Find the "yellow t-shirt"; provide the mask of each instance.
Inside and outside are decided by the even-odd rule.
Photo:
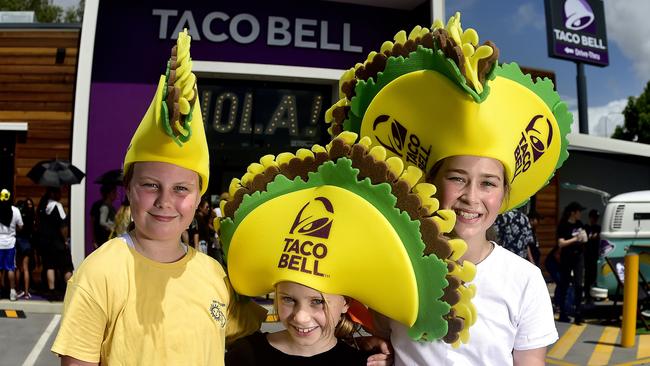
[[[114,238],[87,257],[68,283],[61,326],[51,352],[89,362],[99,362],[103,365],[224,365],[225,337],[241,337],[258,329],[266,311],[252,302],[238,303],[233,300],[234,294],[220,264],[211,258],[190,248],[183,258],[173,263],[161,263],[150,260],[128,246],[123,238]]]

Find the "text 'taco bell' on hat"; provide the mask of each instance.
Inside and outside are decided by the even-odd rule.
[[[264,156],[259,162],[250,165],[246,174],[241,179],[234,179],[230,187],[230,198],[220,205],[225,218],[215,223],[226,254],[230,281],[237,292],[247,296],[259,296],[272,292],[276,284],[283,281],[292,281],[323,292],[348,296],[409,327],[409,334],[413,339],[432,341],[440,339],[457,345],[469,341],[469,327],[476,321],[476,310],[471,301],[476,287],[464,283],[472,280],[476,269],[472,263],[458,261],[468,247],[463,240],[446,238],[455,223],[455,213],[449,210],[439,210],[439,202],[433,196],[436,186],[422,182],[422,172],[416,167],[405,168],[401,160],[395,157],[388,158],[383,147],[370,147],[370,139],[366,137],[354,144],[357,134],[344,132],[325,147],[315,145],[311,150],[301,149],[296,152]]]

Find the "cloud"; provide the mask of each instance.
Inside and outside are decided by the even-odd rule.
[[[604,137],[610,137],[614,131],[615,127],[624,124],[624,117],[622,112],[627,103],[627,99],[622,99],[618,100],[614,100],[603,106],[588,108],[588,114],[589,134],[592,135]],[[574,122],[572,128],[572,133],[578,133],[579,129],[579,114],[574,103],[572,107],[569,103],[569,109],[574,117]]]
[[[529,2],[521,5],[517,8],[516,12],[513,16],[513,26],[516,31],[519,31],[523,29],[532,27],[538,30],[545,30],[545,20],[544,16],[539,14],[539,11],[533,3]]]
[[[577,108],[577,98],[574,96],[572,96],[560,95],[562,101],[566,103],[569,110],[576,110]]]
[[[604,1],[606,22],[607,22],[607,33],[609,41],[615,43],[621,50],[625,56],[632,60],[637,75],[644,80],[650,80],[650,36],[650,22],[647,15],[650,14],[650,1],[646,0],[620,0],[618,1]]]

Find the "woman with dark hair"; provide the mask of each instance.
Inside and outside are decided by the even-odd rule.
[[[30,299],[31,295],[29,291],[31,275],[30,270],[30,259],[34,257],[33,238],[35,223],[35,211],[33,202],[30,198],[18,202],[17,206],[20,211],[22,219],[24,224],[22,229],[17,235],[16,247],[17,249],[17,264],[19,268],[17,275],[17,282],[20,284],[22,278],[23,290],[18,292],[18,298]]]
[[[48,187],[38,206],[39,232],[39,238],[42,252],[43,268],[46,272],[47,280],[47,296],[50,300],[58,298],[55,294],[56,276],[57,271],[61,273],[66,282],[71,276],[73,268],[70,252],[66,242],[68,235],[68,226],[66,222],[67,216],[61,203],[59,202],[61,198],[61,189],[57,187]]]
[[[23,223],[19,210],[12,205],[10,192],[6,189],[0,190],[0,278],[4,278],[4,272],[6,271],[8,275],[10,290],[10,301],[16,301],[17,295],[15,288],[15,255],[16,231],[22,229]]]
[[[210,212],[211,210],[209,201],[203,197],[200,202],[195,214],[193,225],[190,226],[191,239],[191,243],[196,249],[205,254],[208,254],[211,243],[210,228]]]

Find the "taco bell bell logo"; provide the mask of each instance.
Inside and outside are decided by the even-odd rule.
[[[303,218],[303,214],[308,207],[312,202],[310,201],[305,204],[298,213],[289,232],[293,235],[297,228],[297,233],[326,239],[329,238],[329,234],[333,220],[331,217],[318,217],[314,219],[310,216]],[[313,200],[319,202],[314,205],[322,204],[322,207],[319,206],[317,210],[319,209],[323,210],[327,213],[333,214],[334,212],[331,202],[326,197],[317,197]]]
[[[283,268],[323,277],[328,277],[330,276],[319,271],[319,261],[325,258],[328,252],[326,241],[329,237],[333,222],[334,207],[329,199],[325,197],[319,196],[304,204],[297,214],[287,236],[284,240],[283,246],[283,250],[278,263],[278,268]]]
[[[431,145],[425,146],[419,136],[414,133],[410,133],[404,125],[394,118],[388,115],[379,115],[372,124],[373,132],[378,143],[390,152],[400,157],[408,163],[412,164],[425,171],[431,150]]]
[[[576,31],[582,30],[592,24],[595,18],[594,14],[589,4],[584,0],[566,0],[564,5],[565,27],[568,29]]]

